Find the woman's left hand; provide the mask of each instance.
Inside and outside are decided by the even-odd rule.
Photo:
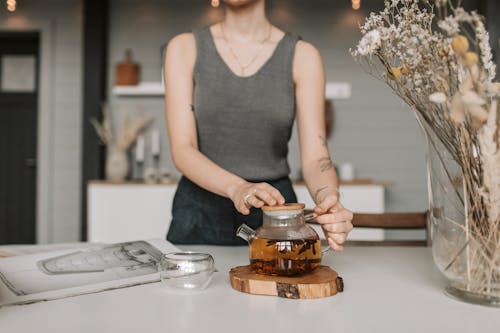
[[[314,212],[318,215],[315,220],[321,225],[326,238],[331,248],[336,251],[340,251],[343,250],[343,245],[346,240],[348,234],[353,228],[352,220],[353,218],[353,213],[342,206],[342,205],[338,199],[338,192],[332,191],[329,193],[325,193],[320,199],[319,204],[314,208]]]

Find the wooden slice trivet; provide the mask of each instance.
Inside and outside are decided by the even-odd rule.
[[[321,266],[317,268],[311,273],[295,277],[273,276],[253,273],[249,265],[232,268],[229,273],[232,288],[239,291],[251,294],[275,296],[294,299],[305,299],[320,298],[332,296],[338,292],[342,292],[344,287],[342,278],[338,276],[337,272],[326,266]]]

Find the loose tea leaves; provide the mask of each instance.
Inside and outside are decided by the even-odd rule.
[[[261,274],[280,275],[286,275],[288,276],[307,273],[313,270],[320,265],[321,258],[320,239],[307,239],[281,240],[262,238],[255,238],[250,245],[251,259],[251,265],[254,271]]]
[[[317,242],[319,240],[315,239],[298,239],[296,240],[289,240],[285,241],[269,240],[267,241],[266,246],[276,246],[277,241],[278,242],[282,243],[286,242],[290,242],[291,248],[289,251],[294,251],[294,249],[300,246],[299,252],[297,253],[301,254],[310,249],[312,249],[312,253],[316,256],[316,247],[314,246]],[[282,248],[282,249],[278,251],[281,253],[285,253],[288,251],[286,248]]]

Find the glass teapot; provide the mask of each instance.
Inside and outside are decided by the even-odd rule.
[[[305,224],[304,209],[305,205],[301,203],[291,203],[277,206],[263,206],[263,225],[255,230],[243,223],[238,229],[236,235],[246,240],[249,244],[250,261],[253,271],[260,274],[289,276],[307,273],[320,266],[322,254],[320,238],[313,228]]]

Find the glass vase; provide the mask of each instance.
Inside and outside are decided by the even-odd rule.
[[[466,302],[500,307],[500,240],[488,236],[492,234],[490,228],[500,228],[498,224],[492,224],[485,215],[480,216],[471,208],[473,204],[481,201],[480,192],[472,193],[466,190],[469,182],[459,164],[433,130],[417,112],[416,114],[419,124],[423,131],[426,142],[426,154],[429,200],[429,226],[433,258],[438,268],[448,281],[448,285],[445,290],[446,295]]]

